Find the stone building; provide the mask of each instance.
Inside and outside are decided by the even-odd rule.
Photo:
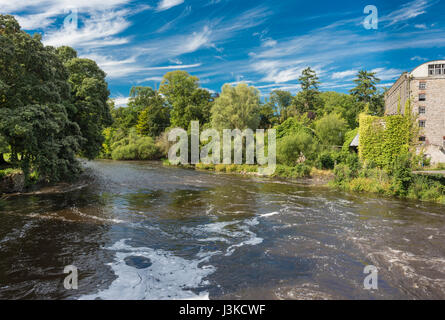
[[[385,111],[388,115],[400,113],[404,114],[406,101],[410,98],[412,112],[418,116],[417,122],[420,128],[419,142],[424,145],[426,154],[430,157],[433,163],[441,162],[445,163],[445,60],[437,60],[424,63],[416,68],[412,71],[403,73],[391,88],[385,93]]]

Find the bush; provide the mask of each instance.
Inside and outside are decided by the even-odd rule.
[[[335,163],[335,161],[332,154],[329,152],[325,151],[321,153],[320,153],[316,161],[316,167],[319,169],[323,169],[327,170],[334,169]]]
[[[310,134],[304,131],[301,131],[296,134],[289,136],[283,138],[278,141],[277,153],[277,157],[278,163],[289,166],[293,166],[297,164],[302,154],[307,159],[311,160],[315,158],[318,147],[317,140]]]
[[[406,196],[409,188],[413,180],[412,168],[411,155],[408,153],[403,153],[397,157],[394,161],[390,170],[390,174],[392,175],[393,182],[391,188],[395,195],[402,196]]]
[[[334,169],[334,173],[335,177],[334,182],[339,185],[343,185],[342,184],[350,181],[354,176],[353,172],[347,164],[338,164]]]
[[[155,160],[160,158],[160,153],[158,148],[151,137],[143,137],[131,135],[119,141],[113,145],[112,160]]]
[[[273,176],[275,177],[290,178],[298,178],[309,177],[312,169],[310,166],[303,164],[299,164],[297,165],[292,167],[283,165],[277,165],[277,167],[275,172]]]
[[[336,146],[343,146],[346,130],[347,132],[347,125],[345,120],[340,116],[336,114],[332,113],[333,114],[326,115],[314,123],[316,133],[318,137],[323,145]]]

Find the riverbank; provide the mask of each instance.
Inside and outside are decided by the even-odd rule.
[[[163,165],[167,167],[180,167],[186,169],[201,171],[205,171],[223,174],[227,174],[247,176],[251,176],[269,178],[276,178],[296,181],[297,180],[305,184],[316,185],[326,185],[335,178],[332,170],[321,170],[304,165],[299,165],[295,167],[291,167],[282,165],[277,165],[275,172],[272,176],[263,175],[258,172],[259,166],[257,165],[239,165],[233,164],[229,165],[219,164],[218,165],[210,164],[185,165],[173,165],[167,160],[163,161]]]
[[[282,165],[278,165],[274,174],[270,177],[288,180],[297,181],[304,184],[312,185],[325,186],[337,190],[359,194],[375,194],[383,196],[445,204],[445,178],[440,172],[425,174],[408,173],[406,177],[400,176],[400,173],[394,176],[386,170],[375,168],[365,168],[352,170],[348,166],[342,165],[338,165],[334,171],[330,170],[320,170],[316,168],[301,164],[295,167],[291,167]],[[258,174],[258,165],[224,165],[202,164],[183,166],[175,166],[164,160],[163,165],[201,171],[207,171],[216,173],[238,175],[262,177],[268,177]]]
[[[35,182],[26,186],[24,174],[20,169],[6,169],[4,170],[0,170],[0,194],[3,198],[7,197],[36,195],[47,194],[58,194],[65,193],[84,188],[89,185],[92,181],[89,169],[85,170],[82,174],[71,181],[66,181],[55,183],[47,183],[43,181]]]
[[[401,164],[389,169],[371,168],[367,167],[359,168],[352,168],[346,165],[339,165],[335,167],[334,174],[335,178],[329,182],[329,186],[346,192],[379,194],[386,196],[391,196],[403,199],[407,199],[445,204],[445,176],[440,172],[413,172],[410,168]]]

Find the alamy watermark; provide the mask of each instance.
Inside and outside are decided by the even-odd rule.
[[[243,145],[245,145],[245,164],[252,165],[259,164],[258,173],[262,175],[272,175],[276,169],[276,129],[271,129],[267,130],[267,149],[265,145],[265,129],[259,129],[255,131],[249,129],[242,131],[238,129],[232,130],[228,129],[222,130],[222,150],[221,147],[221,135],[219,131],[215,129],[208,129],[200,133],[199,125],[199,121],[191,121],[190,150],[189,147],[189,137],[186,130],[178,128],[171,130],[168,135],[169,142],[178,142],[170,148],[168,156],[170,163],[177,165],[197,164],[201,163],[206,164],[222,164],[226,165],[235,164],[239,165],[243,164]],[[207,144],[201,147],[201,143]]]
[[[72,265],[69,265],[64,268],[64,273],[69,275],[65,277],[64,282],[64,288],[67,290],[77,290],[78,288],[78,268]]]
[[[364,280],[364,289],[367,290],[378,290],[378,268],[372,265],[367,265],[364,270],[364,274],[368,274],[367,275]]]
[[[365,29],[370,30],[372,29],[377,30],[378,28],[379,19],[378,14],[378,10],[376,6],[374,5],[367,5],[364,9],[364,14],[368,14],[368,15],[363,22],[363,25]]]

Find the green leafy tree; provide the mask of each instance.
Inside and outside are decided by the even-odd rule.
[[[318,147],[318,142],[316,138],[312,134],[302,130],[290,135],[288,135],[278,140],[277,145],[277,157],[278,163],[283,164],[289,166],[295,166],[299,161],[302,157],[306,160],[313,160],[316,158]]]
[[[66,47],[58,49],[59,57],[66,62],[64,64],[67,69],[69,74],[69,83],[71,87],[71,99],[73,107],[69,112],[70,120],[78,124],[83,138],[81,145],[81,155],[86,157],[92,159],[98,156],[101,150],[104,138],[102,133],[104,129],[112,124],[112,118],[108,104],[109,94],[108,85],[105,79],[106,75],[97,65],[93,60],[77,58],[74,49]]]
[[[383,115],[384,109],[384,93],[378,91],[377,85],[380,83],[380,79],[376,77],[376,73],[372,72],[369,72],[365,70],[358,71],[357,77],[353,82],[357,85],[349,92],[355,97],[356,101],[369,105],[369,110],[371,114],[380,116]]]
[[[329,114],[315,121],[314,124],[315,130],[317,135],[320,140],[322,145],[329,146],[342,146],[345,138],[345,134],[348,129],[346,122],[343,118],[337,114]]]
[[[346,120],[349,127],[351,128],[355,128],[359,126],[358,120],[359,114],[365,110],[365,104],[356,100],[352,95],[340,93],[330,91],[328,92],[322,92],[320,96],[323,102],[323,112],[326,114],[334,113],[341,114],[342,118]]]
[[[288,110],[292,103],[293,97],[291,93],[287,91],[278,90],[274,90],[270,95],[270,101],[273,105],[274,106],[276,115],[279,117],[280,122],[283,122],[290,116]]]
[[[260,91],[254,87],[249,87],[246,83],[242,83],[234,87],[228,84],[223,86],[221,95],[215,101],[212,110],[212,123],[213,127],[219,130],[226,129],[238,129],[242,130],[247,128],[254,129],[258,128],[260,121]]]
[[[156,91],[149,87],[133,87],[130,94],[130,104],[132,107],[142,111],[139,113],[136,127],[138,135],[150,136],[154,138],[158,136],[170,125],[169,110],[163,97]]]
[[[69,113],[72,107],[70,100],[70,90],[67,71],[52,47],[46,47],[42,44],[40,35],[31,36],[22,30],[13,16],[7,15],[0,15],[0,134],[10,147],[10,160],[13,165],[21,168],[25,174],[27,180],[32,170],[36,170],[41,178],[50,181],[55,181],[70,177],[78,173],[80,168],[75,156],[82,141],[78,125],[69,119]]]
[[[268,129],[272,127],[278,123],[278,118],[275,111],[274,105],[269,102],[267,102],[269,103],[261,104],[259,109],[260,121],[259,128],[266,129]]]
[[[301,114],[308,112],[317,112],[321,106],[321,102],[319,88],[319,79],[315,71],[308,67],[302,71],[302,74],[299,78],[300,85],[302,90],[295,96],[293,104],[295,105],[297,112]]]
[[[201,125],[209,122],[212,99],[211,95],[207,90],[199,88],[199,78],[192,76],[185,71],[173,71],[164,75],[159,91],[164,95],[171,108],[171,115],[170,122],[173,127],[188,128],[192,120],[193,121],[199,121]]]

